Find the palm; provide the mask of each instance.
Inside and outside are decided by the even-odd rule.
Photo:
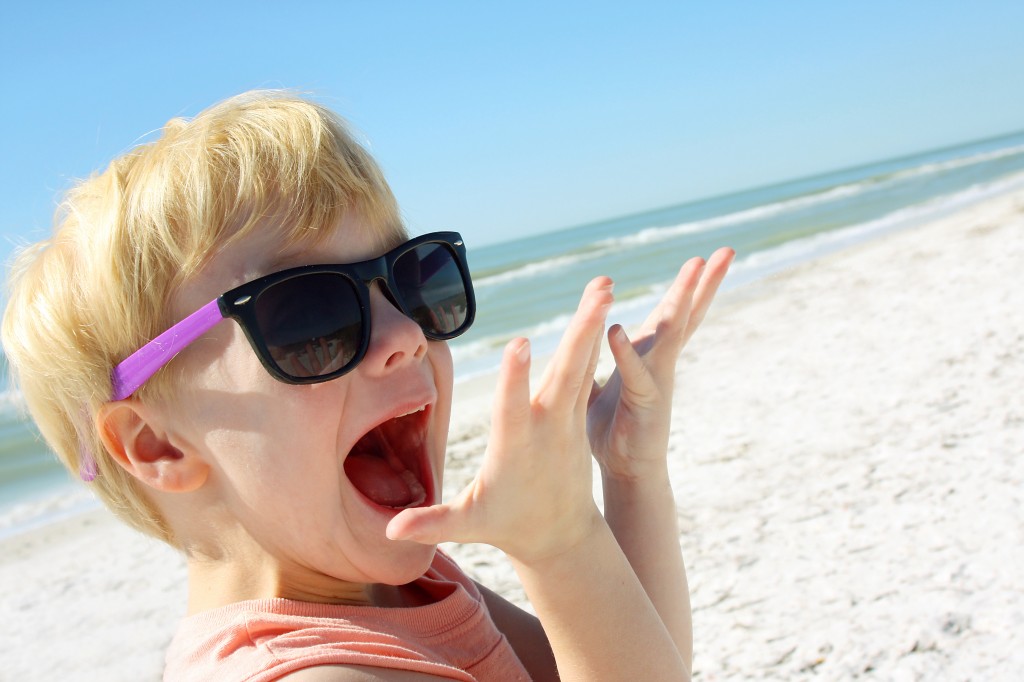
[[[624,385],[622,374],[618,368],[602,387],[595,386],[587,416],[588,435],[594,455],[600,464],[611,473],[625,475],[635,467],[642,466],[645,461],[659,461],[659,452],[664,452],[667,445],[668,410],[658,411],[657,405],[671,399],[674,375],[670,374],[658,384],[647,365],[647,357],[656,339],[649,334],[632,343],[633,349],[644,364],[645,371],[628,388]]]

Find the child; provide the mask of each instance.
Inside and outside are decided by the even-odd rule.
[[[54,237],[18,256],[3,325],[4,346],[33,416],[51,447],[124,521],[179,548],[188,557],[189,609],[167,654],[166,680],[667,680],[688,678],[691,659],[690,612],[666,457],[676,357],[705,314],[733,256],[729,249],[687,262],[632,344],[618,325],[607,334],[618,370],[602,388],[592,381],[613,286],[608,278],[593,279],[539,385],[529,389],[529,341],[517,338],[504,349],[489,441],[477,478],[454,501],[439,500],[454,377],[447,342],[470,327],[475,307],[462,239],[452,232],[408,239],[381,171],[332,113],[284,93],[253,92],[220,103],[190,121],[172,120],[157,141],[134,149],[68,193]],[[490,543],[508,554],[539,619],[471,581],[435,545],[443,541]],[[590,449],[599,463],[606,496],[603,516],[592,498]]]

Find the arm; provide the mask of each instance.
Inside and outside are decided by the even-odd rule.
[[[692,666],[692,625],[688,584],[680,546],[675,502],[667,471],[640,482],[618,479],[604,475],[602,480],[605,499],[605,517],[618,543],[672,638],[683,660],[688,667]]]
[[[536,392],[531,397],[529,382],[529,345],[524,339],[511,342],[506,348],[496,394],[491,438],[479,472],[471,484],[451,502],[432,507],[403,510],[388,524],[388,537],[434,544],[441,541],[484,542],[501,548],[510,558],[545,629],[561,680],[686,679],[689,675],[676,646],[593,500],[590,453],[585,430],[587,408],[605,318],[612,301],[610,280],[600,278],[587,287],[577,311]]]
[[[687,262],[664,297],[641,327],[636,340],[631,343],[620,326],[613,326],[607,335],[618,368],[603,388],[595,386],[588,414],[588,436],[601,469],[607,522],[688,667],[692,660],[692,630],[688,585],[680,548],[675,502],[668,471],[667,454],[676,363],[679,354],[704,317],[734,255],[730,249],[720,249],[704,264],[699,258]]]
[[[540,622],[537,617],[519,608],[480,583],[476,583],[484,599],[492,619],[497,627],[505,636],[528,672],[533,682],[558,682],[558,676],[555,659],[546,635]]]

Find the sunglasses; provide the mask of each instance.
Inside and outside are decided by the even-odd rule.
[[[379,280],[384,294],[401,312],[418,324],[428,340],[449,340],[468,330],[475,316],[475,300],[463,241],[457,232],[436,232],[412,239],[377,258],[356,263],[301,266],[266,275],[231,289],[168,329],[116,366],[112,374],[114,401],[129,397],[177,354],[224,319],[233,318],[240,325],[263,366],[275,378],[287,384],[309,384],[328,381],[354,369],[366,354],[370,340],[370,284]]]

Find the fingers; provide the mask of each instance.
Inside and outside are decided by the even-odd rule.
[[[655,363],[669,363],[673,366],[682,348],[699,326],[705,316],[734,256],[733,249],[723,248],[716,251],[706,263],[700,258],[691,259],[684,264],[666,293],[643,326],[644,333],[654,335],[653,339],[642,340],[638,349],[642,356],[653,345],[656,355]]]
[[[529,441],[531,429],[531,410],[529,384],[530,346],[528,339],[518,338],[508,343],[505,348],[498,377],[492,416],[492,439],[505,447],[489,449],[487,456],[495,460],[490,465],[500,467],[509,456],[521,456]],[[478,480],[450,502],[429,507],[403,510],[390,521],[386,530],[387,538],[395,540],[409,540],[425,544],[435,544],[446,541],[461,542],[475,542],[486,536],[486,530],[479,526],[485,522],[481,509],[474,505],[474,496]]]
[[[528,339],[520,338],[512,340],[506,345],[498,378],[492,412],[492,429],[495,439],[499,442],[507,442],[529,426],[531,408],[530,403],[529,373],[530,365],[530,345]]]
[[[613,283],[608,277],[600,277],[591,281],[584,291],[579,306],[563,336],[561,341],[543,376],[536,398],[541,405],[550,408],[564,406],[568,409],[575,409],[581,405],[584,410],[589,396],[597,363],[605,319],[613,301],[612,291]]]
[[[594,378],[600,357],[602,342],[602,336],[599,332],[595,336],[589,360],[586,368],[581,386],[581,390],[576,402],[576,408],[577,416],[584,418],[590,402],[593,387],[596,383]]]
[[[690,315],[694,295],[706,266],[705,261],[701,258],[693,258],[686,262],[680,270],[661,302],[659,313],[660,317],[655,324],[656,331],[659,336],[666,334],[681,335],[685,328]]]
[[[449,503],[401,511],[387,526],[388,538],[434,544],[444,541],[487,542],[507,550],[528,550],[565,531],[568,526],[549,523],[554,519],[573,519],[585,500],[592,505],[589,452],[583,427],[588,406],[592,403],[603,424],[619,413],[631,414],[624,423],[660,424],[661,412],[667,413],[677,354],[703,318],[734,256],[732,249],[720,249],[705,262],[698,258],[687,261],[645,325],[639,341],[632,342],[618,324],[609,331],[608,341],[617,369],[603,389],[594,383],[605,321],[613,300],[611,279],[599,277],[586,286],[578,307],[548,365],[535,395],[530,395],[530,345],[526,339],[516,339],[506,346],[495,396],[491,438],[479,473],[470,486]],[[521,504],[525,490],[537,499],[526,517]],[[628,428],[625,442],[631,447],[644,440]],[[523,529],[549,528],[543,539]],[[579,481],[579,490],[567,488],[567,481]]]
[[[449,505],[443,504],[429,507],[407,509],[403,510],[390,520],[385,530],[386,537],[398,541],[411,541],[423,544],[437,544],[447,541],[464,541],[465,530],[461,527],[465,517],[453,513]]]
[[[567,408],[562,402],[547,410],[529,397],[529,343],[524,339],[516,339],[506,346],[495,396],[491,435],[478,472],[471,483],[452,501],[430,507],[401,510],[387,525],[387,538],[431,544],[447,541],[489,543],[517,557],[558,546],[558,538],[574,533],[580,525],[573,520],[590,511],[593,505],[589,452],[582,418],[566,418]],[[570,345],[591,344],[563,373],[555,373],[556,380],[564,374],[583,375],[593,363],[593,340],[589,330],[596,322],[599,336],[604,313],[593,315],[593,301],[587,301],[582,318],[590,321],[578,326],[570,337]],[[523,499],[531,501],[524,509]]]
[[[677,358],[687,338],[686,331],[691,312],[694,294],[705,268],[705,262],[700,258],[692,258],[683,265],[667,291],[644,325],[644,331],[651,336],[640,339],[638,351],[643,355],[650,351],[650,360],[657,367],[663,368],[674,367]]]
[[[719,249],[709,258],[700,281],[693,296],[693,302],[685,334],[687,339],[691,336],[703,320],[726,273],[733,260],[735,253],[731,248],[725,247]]]
[[[615,360],[618,376],[616,380],[621,383],[621,390],[630,393],[636,398],[645,395],[650,395],[654,384],[650,371],[630,340],[621,325],[613,325],[609,331],[608,336],[609,347]]]

